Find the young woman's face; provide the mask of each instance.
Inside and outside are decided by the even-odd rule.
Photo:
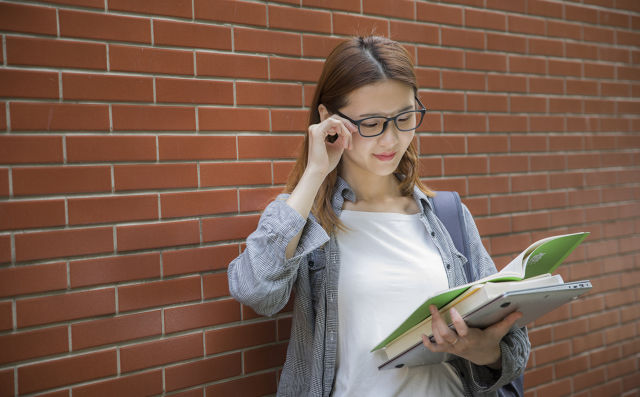
[[[342,172],[347,173],[370,173],[380,176],[386,176],[392,174],[396,169],[403,155],[413,139],[415,131],[399,131],[393,121],[389,121],[383,134],[373,137],[364,137],[357,133],[353,134],[353,149],[344,151],[342,158]],[[381,82],[363,86],[351,92],[348,96],[347,106],[338,110],[353,120],[358,120],[373,116],[380,116],[393,117],[404,111],[416,109],[413,89],[405,84],[392,80],[386,80]],[[361,123],[361,128],[376,128],[366,122]]]

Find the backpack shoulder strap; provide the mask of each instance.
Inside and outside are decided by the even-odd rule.
[[[457,250],[469,259],[467,239],[467,230],[464,222],[462,205],[459,194],[454,191],[437,191],[435,197],[433,197],[434,212],[443,224],[449,233]],[[470,280],[471,273],[469,260],[465,265],[464,270],[468,280]]]

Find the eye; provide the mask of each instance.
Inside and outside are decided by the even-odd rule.
[[[378,121],[367,121],[369,122],[365,122],[361,123],[361,125],[368,128],[375,127],[380,124],[379,123]]]

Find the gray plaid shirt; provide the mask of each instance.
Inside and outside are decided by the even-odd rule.
[[[337,346],[338,318],[337,294],[340,259],[335,236],[329,236],[312,215],[306,220],[285,202],[287,195],[282,194],[264,210],[256,230],[248,237],[245,251],[230,263],[228,269],[229,288],[233,297],[262,315],[271,316],[279,312],[287,303],[293,289],[295,293],[291,334],[286,359],[279,383],[278,396],[305,396],[322,397],[330,395],[334,381]],[[495,396],[497,389],[521,374],[528,360],[530,345],[525,328],[510,331],[501,341],[502,369],[497,371],[484,366],[479,366],[454,355],[449,362],[458,372],[467,396]],[[463,264],[468,260],[457,251],[448,233],[433,211],[431,201],[420,189],[414,188],[414,198],[422,213],[421,218],[442,257],[450,287],[467,283]],[[482,278],[497,271],[483,245],[471,214],[464,205],[464,219],[469,234],[468,240],[473,279]],[[332,199],[332,207],[339,216],[345,200],[355,201],[355,194],[342,178],[338,178]],[[302,228],[303,232],[294,256],[288,260],[284,259],[287,244]]]

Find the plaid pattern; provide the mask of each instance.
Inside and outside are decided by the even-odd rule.
[[[330,395],[334,381],[337,346],[338,318],[337,295],[340,258],[335,237],[329,236],[311,214],[307,221],[285,203],[287,195],[282,194],[264,210],[256,230],[248,237],[245,251],[229,264],[228,277],[231,294],[240,302],[251,307],[259,314],[271,316],[279,312],[288,302],[291,292],[295,290],[291,336],[278,390],[278,396],[305,396],[322,397]],[[529,355],[530,345],[525,328],[512,331],[503,338],[500,345],[502,353],[502,371],[496,371],[484,366],[479,366],[455,356],[450,362],[460,375],[467,396],[495,396],[499,387],[517,377],[524,369]],[[448,233],[433,211],[430,199],[416,188],[413,195],[422,213],[421,217],[428,233],[434,236],[434,242],[442,256],[450,287],[467,283],[463,267],[467,259],[457,251]],[[463,206],[469,237],[469,251],[475,266],[472,270],[472,278],[477,279],[496,272],[495,265],[484,248],[470,212]],[[338,178],[332,199],[332,205],[337,214],[341,213],[344,200],[355,201],[355,194],[342,178]],[[303,228],[303,232],[295,254],[290,260],[285,260],[285,250],[288,243]]]

